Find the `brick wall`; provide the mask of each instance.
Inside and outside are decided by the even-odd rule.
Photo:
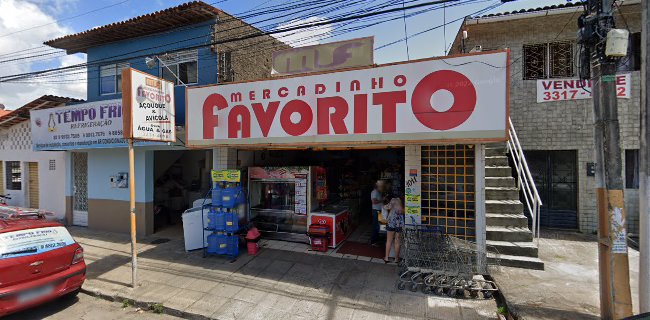
[[[594,178],[586,176],[586,163],[594,161],[593,146],[593,108],[591,99],[540,103],[536,103],[536,80],[523,80],[522,45],[576,39],[577,21],[580,12],[574,13],[569,13],[486,23],[490,19],[480,20],[478,24],[467,23],[464,27],[469,36],[465,43],[468,49],[478,45],[488,49],[498,49],[509,48],[511,52],[511,71],[510,110],[513,123],[525,150],[576,150],[578,159],[578,216],[580,229],[585,232],[593,232],[597,227]],[[619,99],[619,116],[623,149],[638,149],[640,89],[640,73],[636,71],[632,72],[631,99]],[[621,15],[621,11],[631,32],[640,32],[641,26],[640,5],[628,5],[622,7],[617,16],[618,27],[626,27]],[[629,232],[638,232],[638,190],[626,190],[626,209],[628,217]],[[460,39],[457,35],[450,54],[460,53]]]
[[[274,51],[290,48],[290,46],[269,35],[215,45],[219,52],[230,52],[235,82],[262,79],[269,78],[271,73],[271,56]],[[218,18],[216,29],[214,36],[215,41],[238,38],[248,35],[260,33],[260,30],[226,13],[221,13]]]

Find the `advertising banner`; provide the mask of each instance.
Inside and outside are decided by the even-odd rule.
[[[230,84],[187,88],[187,144],[195,147],[233,145],[264,145],[321,146],[327,144],[348,145],[430,143],[438,142],[501,141],[506,140],[506,120],[508,116],[508,50],[399,63],[345,71]]]
[[[297,74],[332,70],[355,67],[368,66],[373,65],[374,37],[361,38],[302,47],[287,49],[288,50],[277,51],[272,54],[272,67],[271,76],[277,76],[292,75]]]
[[[174,83],[131,68],[122,70],[122,101],[124,113],[124,138],[130,139],[166,142],[176,142],[174,92]]]
[[[592,90],[593,81],[589,80],[571,79],[545,79],[541,80],[537,80],[537,103],[568,100],[588,99],[592,98]],[[623,74],[614,76],[611,80],[616,82],[616,93],[618,98],[630,98],[631,84],[631,78],[630,74]]]
[[[40,254],[46,252],[67,246],[76,243],[64,227],[45,227],[43,228],[30,229],[8,232],[4,233],[0,233],[0,260],[8,258],[14,258],[23,256]]]
[[[34,151],[47,150],[63,150],[121,146],[126,145],[122,130],[122,107],[121,100],[108,100],[40,110],[32,110],[30,114],[32,142]]]

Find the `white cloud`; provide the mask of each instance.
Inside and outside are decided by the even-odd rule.
[[[300,46],[305,46],[319,44],[320,41],[330,36],[333,29],[330,24],[319,25],[319,26],[274,34],[274,37],[286,43],[295,47]],[[300,26],[306,24],[324,22],[329,21],[325,18],[319,17],[311,17],[304,19],[297,19],[278,25],[277,30]]]
[[[73,32],[73,31],[57,23],[56,18],[46,12],[54,9],[45,10],[40,6],[31,2],[16,0],[0,0],[0,50],[1,60],[16,58],[27,55],[43,54],[48,47],[41,46],[44,41],[56,38]],[[38,80],[30,79],[25,81],[30,83],[0,83],[0,103],[4,104],[11,109],[19,107],[45,94],[82,98],[86,97],[86,84],[79,79],[86,79],[84,74],[76,74],[65,78],[53,77]],[[33,71],[36,63],[42,64],[37,69],[45,68],[42,63],[48,63],[48,67],[66,66],[85,62],[85,57],[81,55],[58,57],[49,61],[43,60],[49,56],[40,57],[29,60],[14,61],[0,64],[0,76],[19,74]],[[60,9],[64,5],[64,1],[51,1],[51,6]],[[5,54],[36,47],[38,48],[13,55]],[[47,26],[36,28],[32,27],[46,24]],[[22,32],[17,31],[33,28]]]

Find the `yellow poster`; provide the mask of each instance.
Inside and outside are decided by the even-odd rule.
[[[406,196],[405,194],[405,200],[407,204],[412,203],[419,204],[420,202],[421,196],[419,195],[411,195],[407,194]]]
[[[241,178],[241,172],[238,170],[212,170],[212,178],[213,182],[240,182]]]
[[[407,208],[406,206],[406,214],[409,215],[420,215],[421,209],[420,207],[412,207],[408,206]]]

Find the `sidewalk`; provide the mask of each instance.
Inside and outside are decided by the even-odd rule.
[[[166,312],[186,318],[243,319],[495,319],[497,306],[494,300],[461,300],[396,290],[397,266],[367,261],[302,252],[295,246],[287,245],[285,250],[265,248],[254,258],[243,252],[234,264],[223,258],[215,257],[202,258],[201,250],[185,253],[182,238],[170,237],[168,242],[156,244],[161,236],[143,239],[139,244],[139,287],[131,290],[130,244],[128,235],[92,231],[84,228],[71,227],[70,232],[84,248],[88,271],[84,291],[118,301],[127,299],[143,304],[162,303]]]
[[[569,320],[588,319],[600,319],[598,263],[598,248],[595,236],[568,232],[554,232],[542,230],[542,237],[539,242],[539,256],[545,263],[545,271],[502,267],[492,274],[508,304],[509,311],[520,319],[565,319]],[[633,305],[635,314],[639,312],[638,299],[638,285],[639,251],[629,248],[630,277]]]

